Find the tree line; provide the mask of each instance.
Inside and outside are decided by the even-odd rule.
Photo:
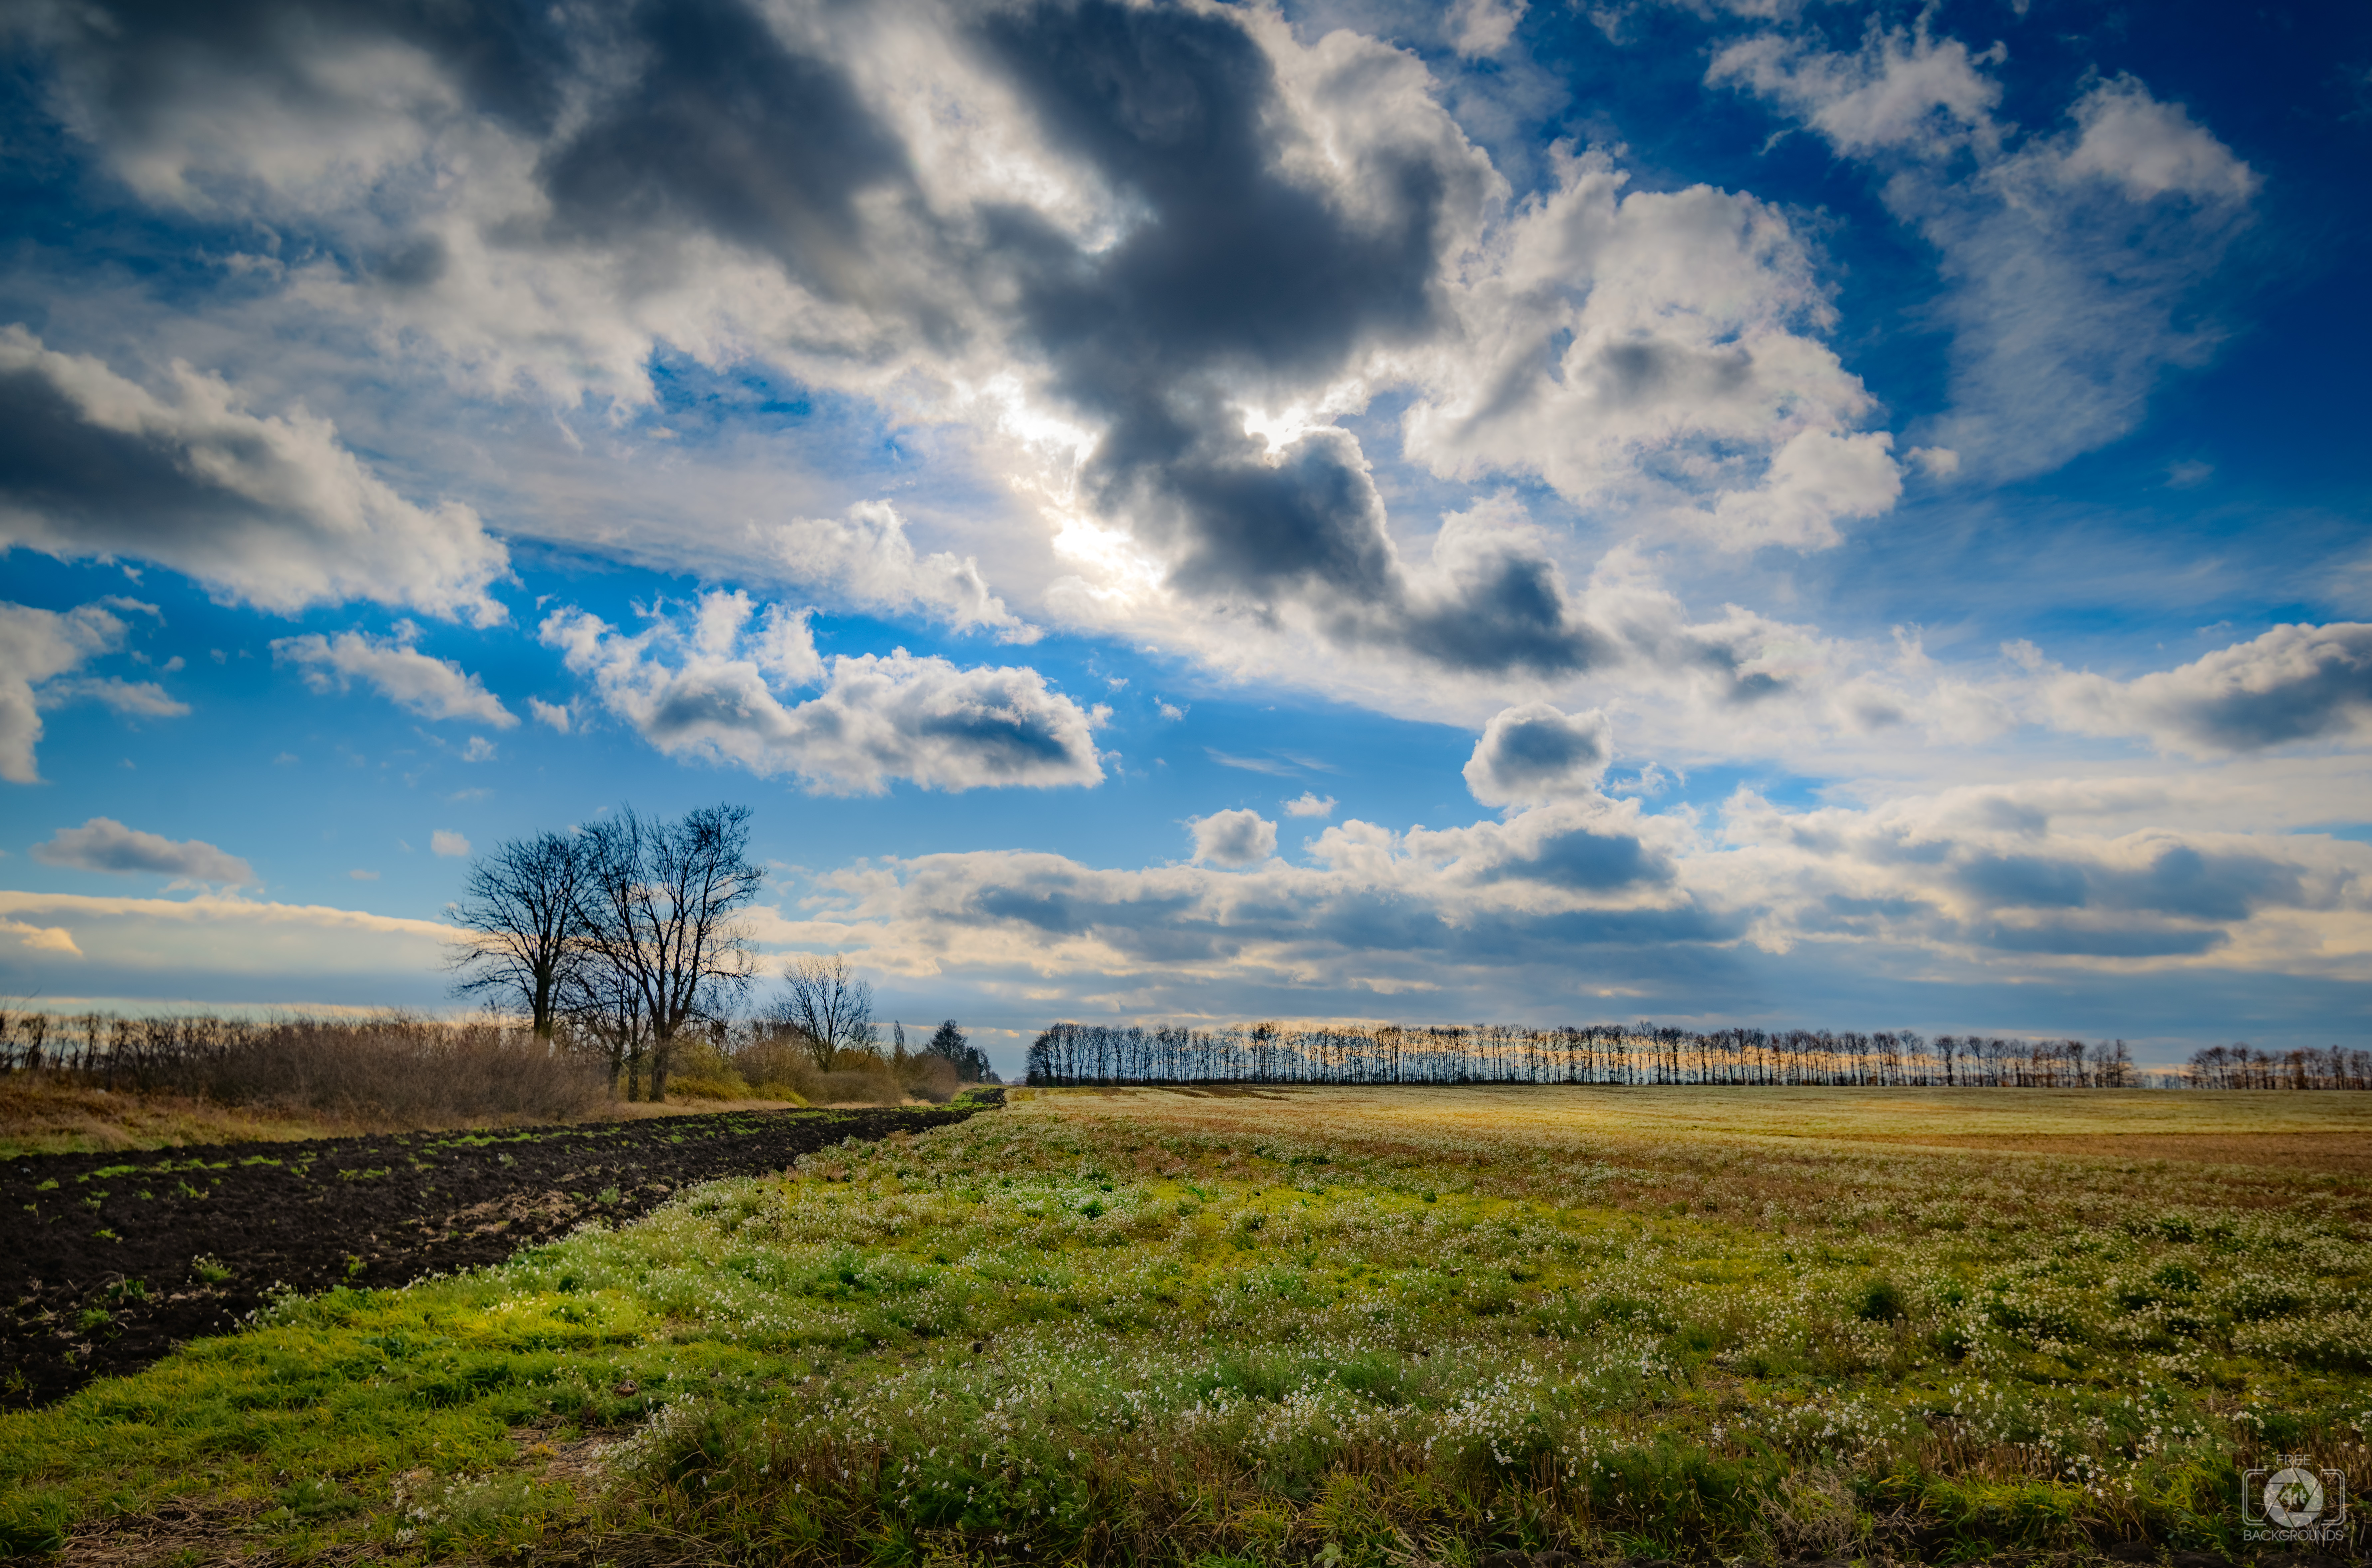
[[[626,1098],[663,1099],[681,1051],[692,1040],[721,1043],[751,998],[762,967],[745,917],[764,885],[765,869],[749,858],[749,807],[719,804],[671,820],[625,808],[584,826],[508,841],[471,861],[452,920],[469,935],[449,951],[457,993],[527,1016],[535,1036],[553,1049],[588,1050],[604,1058],[614,1088]],[[871,1060],[880,1045],[871,987],[843,958],[796,955],[785,962],[782,991],[761,1003],[744,1032],[770,1045],[793,1044],[817,1074],[832,1074],[856,1056]],[[950,1018],[916,1056],[943,1056],[964,1081],[990,1076],[985,1059]],[[905,1060],[903,1027],[895,1028],[894,1062]]]
[[[1027,1082],[1044,1086],[1218,1083],[1382,1085],[1464,1084],[1723,1085],[2119,1088],[2151,1086],[2123,1041],[1942,1035],[1931,1039],[1913,1031],[1692,1030],[1647,1023],[1546,1028],[1503,1026],[1298,1028],[1271,1023],[1210,1028],[1063,1024],[1043,1029],[1029,1049]],[[2233,1073],[2225,1063],[2251,1057],[2248,1047],[2215,1048],[2217,1065],[2176,1075],[2184,1085],[2203,1087],[2372,1087],[2372,1052],[2290,1052],[2289,1058],[2312,1058],[2311,1071]]]
[[[2273,1053],[2241,1043],[2203,1048],[2191,1055],[2184,1075],[2192,1086],[2217,1089],[2281,1089],[2317,1090],[2372,1088],[2372,1051],[2332,1046],[2323,1050],[2302,1048]]]

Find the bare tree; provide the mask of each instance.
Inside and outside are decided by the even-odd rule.
[[[774,1022],[803,1036],[818,1071],[830,1072],[840,1051],[868,1048],[875,1042],[872,1017],[873,993],[870,982],[856,976],[845,956],[796,955],[785,964],[785,992],[776,1000],[771,1012]]]
[[[650,1099],[664,1100],[673,1041],[686,1024],[718,1014],[750,985],[755,964],[749,940],[738,916],[761,889],[764,871],[747,858],[749,807],[721,806],[695,809],[676,821],[642,816],[628,808],[586,830],[591,864],[583,898],[586,947],[594,961],[610,970],[619,989],[631,992],[650,1033]]]
[[[471,935],[448,947],[448,965],[457,972],[454,992],[510,1004],[529,1014],[535,1035],[548,1044],[571,970],[583,961],[581,898],[589,867],[588,844],[576,835],[550,832],[507,842],[471,863],[465,882],[466,899],[453,909],[454,921]]]
[[[650,1023],[639,986],[610,965],[598,962],[581,962],[571,967],[560,993],[559,1011],[597,1045],[607,1064],[607,1075],[612,1095],[633,1101],[640,1098],[643,1070],[651,1041]]]

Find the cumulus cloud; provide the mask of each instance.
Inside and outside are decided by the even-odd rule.
[[[1250,808],[1219,811],[1207,817],[1190,819],[1197,860],[1223,867],[1240,867],[1257,864],[1274,854],[1277,842],[1276,826]]]
[[[1600,710],[1567,714],[1544,703],[1506,708],[1490,719],[1462,773],[1474,798],[1492,807],[1540,801],[1564,795],[1595,791],[1611,756],[1611,726]]]
[[[1103,778],[1092,735],[1094,716],[1029,668],[959,668],[948,660],[908,655],[820,657],[802,616],[771,605],[762,612],[744,593],[715,591],[703,596],[687,619],[655,615],[642,632],[631,635],[575,608],[553,611],[541,625],[541,637],[589,681],[601,705],[666,753],[727,761],[763,775],[791,773],[826,793],[880,793],[896,778],[948,792],[1006,785],[1095,784]],[[782,694],[809,685],[821,689],[807,701],[785,703]]]
[[[2017,961],[2176,963],[2204,960],[2243,969],[2345,970],[2372,926],[2363,877],[2372,864],[2366,846],[2309,836],[2104,826],[2166,804],[2168,786],[2158,781],[2105,780],[1966,788],[1864,809],[1835,807],[1790,813],[1744,791],[1726,807],[1722,827],[1728,849],[1704,867],[1733,897],[1759,904],[1756,940],[1781,950],[1800,942],[1886,940]]]
[[[1790,810],[1742,791],[1707,822],[1579,793],[1462,828],[1396,830],[1355,819],[1325,830],[1304,864],[1241,854],[1140,869],[1095,867],[1056,854],[986,852],[878,862],[824,877],[800,916],[773,926],[768,940],[855,951],[890,972],[950,981],[961,975],[1037,994],[1082,976],[1101,1005],[1180,1006],[1216,987],[1249,1012],[1248,997],[1301,997],[1356,1010],[1359,996],[1461,995],[1498,1008],[1601,1006],[1594,997],[1655,994],[1708,1016],[1763,1016],[1767,988],[1738,981],[1745,951],[1779,956],[1799,970],[1827,951],[1857,972],[1956,973],[1973,985],[2048,980],[2073,972],[2301,973],[2359,983],[2372,975],[2372,847],[2321,836],[2146,826],[2170,801],[2163,779],[2112,779],[1963,788],[1870,806]]]
[[[315,633],[276,640],[271,645],[274,661],[298,668],[314,691],[345,691],[354,679],[360,679],[405,709],[431,719],[475,719],[506,730],[519,722],[477,678],[454,661],[437,658],[416,650],[417,626],[401,621],[391,637],[380,638],[355,631],[330,636]]]
[[[121,377],[95,357],[55,353],[21,326],[0,327],[0,542],[67,559],[120,557],[156,562],[207,584],[220,598],[288,614],[315,604],[366,599],[490,624],[506,614],[486,588],[508,569],[506,553],[469,509],[455,503],[425,509],[404,500],[339,443],[332,424],[297,411],[282,417],[250,414],[228,383],[177,362],[157,390]]]
[[[2006,57],[1999,46],[1974,53],[1960,41],[1930,37],[1924,20],[1912,31],[1872,25],[1858,52],[1826,52],[1795,34],[1764,33],[1717,52],[1707,81],[1741,86],[1773,101],[1846,154],[1887,172],[1884,200],[1942,253],[1947,287],[1941,309],[1955,329],[1949,412],[1926,433],[1937,447],[2000,479],[2049,470],[2134,428],[2151,389],[2166,367],[2196,361],[2215,343],[2214,329],[2184,322],[2181,312],[2247,219],[2259,177],[2180,105],[2163,102],[2131,75],[2095,81],[2068,109],[2064,126],[2023,136],[1994,118],[2001,89],[1984,72]]]
[[[1102,983],[1331,985],[1386,994],[1442,985],[1459,974],[1590,962],[1589,952],[1666,955],[1677,945],[1736,941],[1738,922],[1699,905],[1676,884],[1671,850],[1682,835],[1673,825],[1643,818],[1632,805],[1599,799],[1561,801],[1507,822],[1401,832],[1354,819],[1323,830],[1303,865],[1273,857],[1273,827],[1250,811],[1214,813],[1196,829],[1251,840],[1185,865],[1106,870],[1043,853],[973,853],[890,862],[826,877],[809,921],[772,939],[834,942],[900,973],[1003,969],[1041,976],[1095,974]]]
[[[1502,471],[1533,471],[1583,506],[1650,504],[1732,547],[1834,545],[1838,520],[1886,512],[1901,488],[1886,434],[1855,431],[1874,400],[1817,335],[1833,317],[1808,253],[1781,213],[1752,197],[1698,185],[1677,192],[1622,192],[1629,178],[1605,154],[1558,148],[1556,186],[1524,202],[1454,293],[1460,330],[1424,354],[1425,389],[1404,418],[1408,452],[1443,474],[1470,480]]]
[[[2145,84],[2127,74],[2100,82],[2074,106],[2070,112],[2079,134],[2073,146],[2060,150],[2058,174],[2072,180],[2096,177],[2118,183],[2131,201],[2146,202],[2170,193],[2206,203],[2248,201],[2261,183],[2255,173],[2204,127],[2192,121],[2184,106],[2157,101]]]
[[[431,850],[434,854],[441,857],[466,858],[471,854],[471,845],[467,837],[459,832],[444,830],[435,830],[431,836]]]
[[[52,865],[114,874],[152,873],[196,882],[250,886],[257,880],[250,864],[203,841],[173,841],[154,833],[131,829],[110,818],[94,817],[79,828],[57,830],[50,840],[34,846],[31,853],[36,859]]]
[[[536,721],[562,734],[567,734],[572,727],[573,716],[570,704],[552,704],[532,697],[528,700],[529,710]]]
[[[1740,546],[1821,547],[1892,504],[1899,480],[1884,433],[1860,429],[1872,401],[1820,339],[1830,317],[1805,249],[1775,207],[1711,188],[1628,194],[1606,157],[1566,157],[1555,191],[1508,210],[1506,183],[1451,116],[1416,56],[1343,29],[1304,44],[1281,16],[1256,9],[1087,3],[839,8],[799,19],[722,0],[692,17],[642,11],[608,34],[558,36],[557,14],[519,29],[464,9],[431,20],[378,14],[301,29],[265,25],[271,0],[240,0],[196,19],[116,29],[61,9],[41,21],[68,121],[149,198],[343,235],[344,249],[290,273],[297,297],[442,355],[456,374],[491,392],[648,405],[656,345],[720,366],[751,357],[911,418],[967,422],[990,466],[1042,512],[1077,577],[1048,598],[1064,614],[1242,645],[1248,633],[1287,633],[1330,653],[1478,676],[1566,676],[1599,667],[1608,640],[1578,614],[1539,539],[1467,526],[1404,562],[1350,414],[1396,385],[1413,390],[1404,449],[1446,474],[1539,474],[1583,504]],[[765,563],[820,590],[1028,639],[970,556],[914,550],[895,510],[873,501],[837,517],[752,525],[749,545]],[[1471,3],[1447,19],[1459,48],[1479,55],[1506,45],[1523,6]]]
[[[1301,796],[1284,803],[1284,808],[1287,815],[1296,818],[1325,818],[1331,816],[1337,803],[1333,796],[1319,796],[1313,792],[1305,791]]]
[[[41,711],[77,701],[97,701],[129,717],[174,717],[191,711],[155,683],[76,675],[88,661],[121,649],[129,629],[117,610],[154,612],[154,607],[128,600],[110,600],[88,604],[63,612],[0,601],[0,778],[23,784],[40,782],[35,749],[43,731]]]
[[[2210,654],[2184,666],[2121,681],[2088,672],[2071,672],[2035,659],[2044,713],[2062,727],[2091,735],[2144,735],[2162,749],[2205,756],[2248,752],[2295,742],[2355,739],[2372,732],[2372,623],[2281,624],[2254,639]]]
[[[904,519],[889,502],[860,502],[840,518],[797,518],[759,529],[764,545],[789,575],[800,583],[839,594],[859,606],[893,610],[917,609],[958,629],[985,628],[1007,643],[1033,643],[1041,633],[1014,616],[986,585],[975,559],[941,552],[920,557],[906,534]]]

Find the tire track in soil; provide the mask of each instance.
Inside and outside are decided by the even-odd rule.
[[[20,1157],[0,1163],[0,1409],[46,1405],[98,1377],[136,1371],[189,1339],[229,1331],[280,1290],[400,1286],[430,1273],[493,1264],[590,1220],[635,1219],[689,1184],[783,1169],[796,1156],[843,1142],[948,1125],[974,1115],[977,1106],[750,1112],[473,1132],[424,1132]],[[217,1281],[201,1276],[199,1260],[229,1272]]]

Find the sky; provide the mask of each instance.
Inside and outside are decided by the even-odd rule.
[[[0,0],[0,997],[20,1007],[449,1007],[446,922],[473,854],[610,812],[747,803],[767,881],[749,930],[765,956],[845,952],[909,1026],[958,1017],[1006,1068],[1051,1020],[1661,1023],[2123,1037],[2150,1063],[2213,1043],[2363,1045],[2372,1026],[2372,477],[2361,366],[2372,357],[2372,12],[2352,6],[1759,0],[1235,4],[978,3]]]

